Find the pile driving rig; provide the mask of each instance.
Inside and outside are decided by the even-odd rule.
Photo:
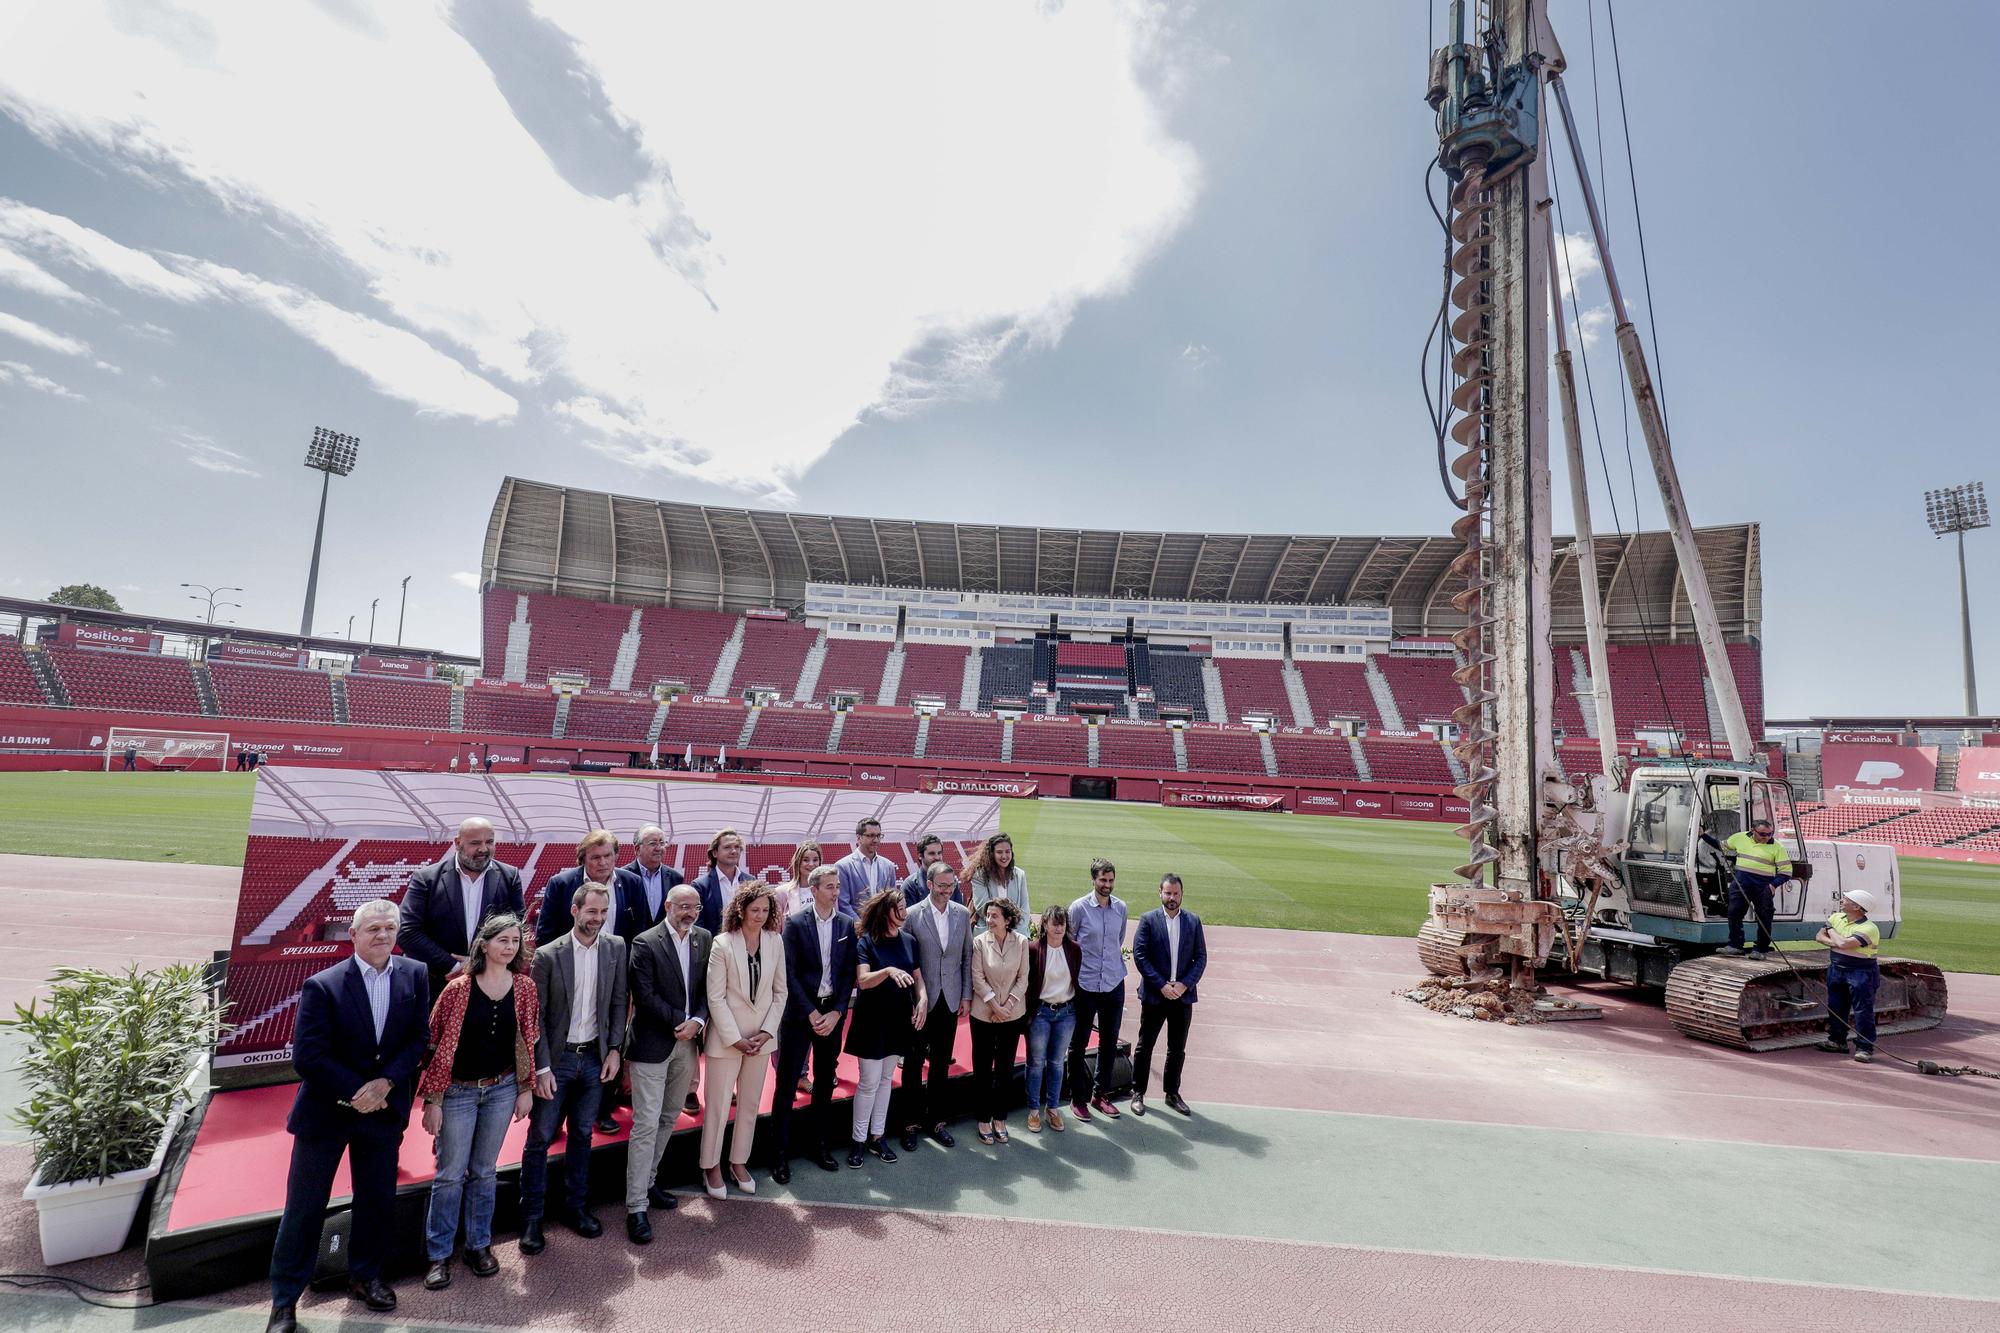
[[[1418,934],[1419,958],[1433,974],[1499,977],[1532,989],[1536,969],[1551,966],[1664,990],[1671,1021],[1687,1036],[1764,1051],[1819,1040],[1825,1025],[1825,952],[1789,952],[1768,960],[1723,956],[1729,871],[1720,844],[1757,816],[1799,829],[1792,789],[1757,760],[1640,338],[1628,314],[1563,81],[1563,55],[1536,0],[1475,0],[1474,40],[1466,41],[1466,0],[1452,0],[1447,44],[1432,54],[1426,97],[1438,117],[1440,166],[1448,179],[1449,307],[1443,318],[1451,386],[1443,430],[1458,450],[1448,469],[1465,490],[1452,532],[1466,547],[1451,566],[1465,585],[1451,600],[1467,622],[1453,637],[1467,701],[1456,713],[1454,750],[1465,766],[1467,860],[1430,892],[1430,917]],[[1578,559],[1604,775],[1566,777],[1555,756],[1550,616],[1551,522],[1546,371],[1551,308],[1577,543],[1588,554],[1593,542],[1573,372],[1563,324],[1546,147],[1554,109],[1558,107],[1611,303],[1617,347],[1646,444],[1730,754],[1728,761],[1681,758],[1629,768],[1618,753],[1595,560]],[[1804,840],[1795,833],[1786,843],[1801,872],[1778,892],[1773,933],[1778,940],[1811,939],[1844,890],[1867,887],[1885,940],[1894,935],[1901,908],[1897,864],[1888,846]],[[1884,957],[1876,1012],[1881,1033],[1934,1027],[1945,1014],[1945,978],[1932,964]]]

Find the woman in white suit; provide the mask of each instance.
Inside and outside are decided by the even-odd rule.
[[[787,996],[781,935],[766,928],[775,906],[770,886],[758,880],[739,889],[725,911],[722,931],[713,942],[706,979],[709,1008],[706,1048],[705,1103],[699,1158],[708,1195],[718,1200],[728,1196],[721,1170],[722,1142],[729,1115],[728,1092],[733,1088],[736,1101],[736,1128],[731,1137],[729,1176],[744,1194],[756,1192],[746,1165],[751,1153],[764,1088]]]

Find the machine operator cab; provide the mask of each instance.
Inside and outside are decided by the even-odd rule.
[[[1769,820],[1779,829],[1799,827],[1790,785],[1754,769],[1689,762],[1671,767],[1640,768],[1631,776],[1624,870],[1634,929],[1647,930],[1646,917],[1689,923],[1725,923],[1731,868],[1723,849],[1728,838],[1758,820]],[[1802,841],[1779,834],[1793,862],[1807,869],[1780,889],[1776,906],[1778,920],[1801,920],[1810,863]],[[1654,932],[1705,943],[1708,931],[1691,931],[1684,926]]]

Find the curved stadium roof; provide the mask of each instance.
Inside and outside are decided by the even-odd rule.
[[[507,477],[495,501],[484,544],[482,586],[625,603],[727,610],[802,606],[807,582],[1055,595],[1128,596],[1164,600],[1390,606],[1400,634],[1437,634],[1464,623],[1447,599],[1462,585],[1446,572],[1459,547],[1451,537],[1196,533],[1000,526],[902,519],[829,516],[656,501]],[[1614,638],[1693,633],[1678,564],[1665,532],[1598,538],[1596,556]],[[1758,526],[1744,524],[1699,530],[1697,536],[1725,634],[1738,639],[1760,635],[1761,581]],[[1583,625],[1573,542],[1558,537],[1553,584],[1556,633],[1580,637]]]

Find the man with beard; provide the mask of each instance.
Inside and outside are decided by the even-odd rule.
[[[397,943],[403,954],[424,964],[429,972],[429,995],[434,1001],[447,981],[466,965],[472,942],[486,918],[502,912],[524,917],[523,889],[519,870],[493,859],[496,841],[493,825],[485,818],[471,817],[460,823],[452,851],[435,864],[413,873],[401,903]]]
[[[630,985],[633,1013],[628,1052],[633,1101],[633,1122],[626,1172],[627,1233],[633,1244],[649,1244],[653,1236],[647,1205],[673,1209],[676,1199],[657,1179],[658,1168],[673,1133],[696,1068],[708,1010],[707,973],[712,936],[696,924],[701,905],[698,891],[684,883],[669,890],[666,919],[630,941]]]

